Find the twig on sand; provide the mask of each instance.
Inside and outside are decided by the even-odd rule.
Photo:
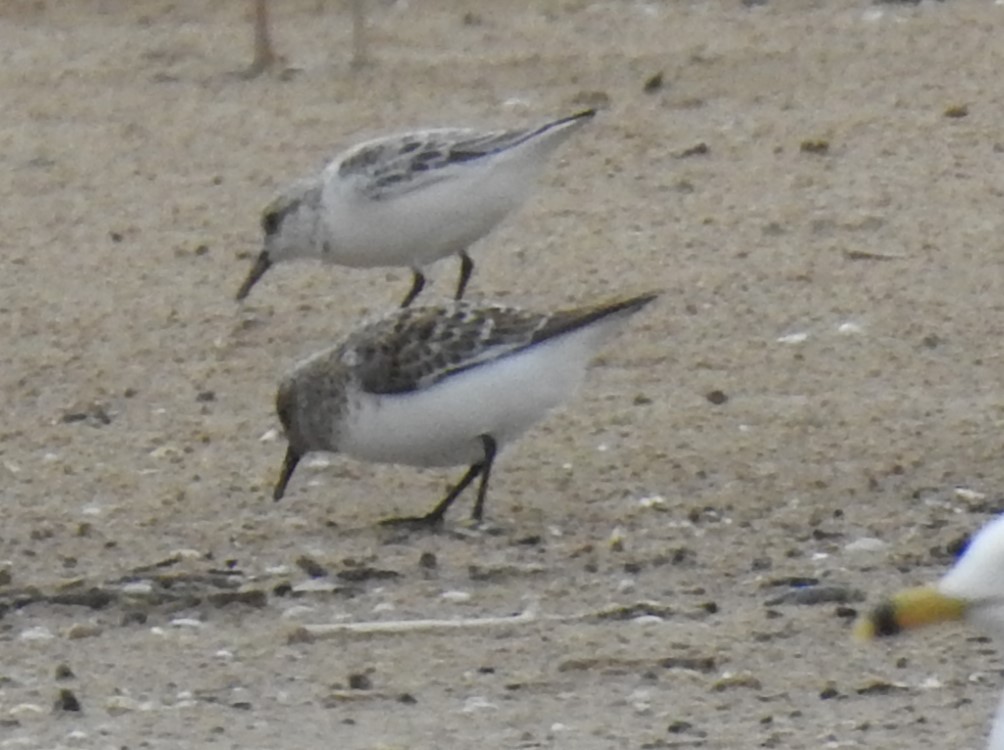
[[[676,614],[671,607],[654,601],[640,601],[629,605],[611,604],[596,611],[567,615],[541,615],[538,602],[532,599],[523,612],[513,616],[448,619],[427,619],[303,625],[289,635],[289,643],[300,643],[348,635],[370,635],[449,632],[459,630],[473,630],[525,625],[540,621],[567,623],[572,622],[585,622],[596,623],[626,621],[651,623],[660,622]]]
[[[908,257],[902,254],[890,253],[881,253],[857,250],[845,250],[844,255],[849,260],[872,260],[883,261],[904,259]]]
[[[533,623],[539,619],[538,607],[533,602],[522,613],[512,616],[451,619],[428,619],[306,625],[302,626],[289,635],[289,643],[309,642],[346,635],[373,635],[421,632],[431,632],[486,629]]]

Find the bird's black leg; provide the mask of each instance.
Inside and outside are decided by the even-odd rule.
[[[461,270],[455,297],[456,301],[462,299],[464,293],[469,280],[474,268],[474,263],[465,250],[460,253],[461,263]]]
[[[425,277],[419,270],[413,270],[413,285],[401,304],[401,308],[408,307],[423,289],[425,285]]]
[[[294,450],[290,444],[287,449],[282,467],[280,472],[280,476],[273,491],[273,498],[276,502],[281,499],[285,493],[286,488],[295,469],[302,456]]]
[[[497,451],[497,444],[494,438],[487,434],[480,437],[484,448],[484,458],[482,463],[481,478],[479,486],[477,498],[472,511],[472,519],[480,524],[482,519],[488,482],[493,464]]]
[[[471,466],[458,483],[450,489],[446,496],[433,510],[423,516],[414,517],[392,518],[382,521],[381,525],[396,525],[401,524],[417,526],[435,526],[441,523],[447,510],[457,498],[483,470],[484,464],[480,462]]]
[[[439,504],[431,511],[421,518],[422,521],[430,525],[435,525],[441,523],[444,517],[446,512],[459,495],[472,483],[475,478],[482,474],[484,467],[484,463],[479,463],[471,466],[458,483],[453,487]]]

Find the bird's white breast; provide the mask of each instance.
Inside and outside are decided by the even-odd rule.
[[[524,201],[538,170],[538,164],[516,158],[489,158],[471,164],[463,163],[415,175],[416,188],[376,200],[360,192],[358,178],[338,179],[327,186],[322,200],[324,229],[329,249],[328,260],[355,267],[406,266],[421,268],[437,260],[461,252],[485,235]]]
[[[584,378],[588,362],[612,321],[606,321],[460,373],[422,390],[398,395],[357,394],[338,442],[339,451],[363,460],[424,466],[446,466],[476,463],[483,455],[479,435],[488,434],[495,438],[500,447],[517,437],[545,416],[546,412],[571,397]]]

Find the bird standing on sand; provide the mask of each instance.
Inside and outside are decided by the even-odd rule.
[[[592,109],[536,127],[485,132],[466,129],[441,129],[412,132],[369,141],[352,148],[328,164],[321,173],[298,180],[281,191],[262,213],[264,246],[236,295],[241,301],[274,263],[300,258],[316,258],[326,262],[353,267],[411,267],[414,283],[401,304],[408,307],[425,285],[424,268],[443,257],[458,255],[462,263],[455,298],[461,299],[474,267],[468,249],[523,203],[548,156],[578,128],[596,114]]]
[[[432,511],[421,517],[392,520],[420,525],[437,525],[462,491],[480,476],[472,518],[481,521],[490,473],[499,451],[571,396],[582,381],[594,352],[631,316],[653,301],[657,294],[647,294],[546,314],[499,306],[479,306],[464,302],[399,310],[354,332],[342,344],[319,352],[299,364],[281,381],[277,397],[277,410],[289,444],[273,497],[280,500],[302,456],[313,451],[337,452],[368,461],[428,467],[467,465],[469,470]]]

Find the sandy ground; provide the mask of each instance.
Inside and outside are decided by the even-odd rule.
[[[1003,8],[987,0],[882,6],[861,0],[737,2],[372,2],[372,66],[350,71],[348,11],[311,0],[275,2],[276,42],[291,71],[246,81],[232,74],[251,60],[245,3],[10,0],[0,7],[2,215],[0,488],[4,512],[0,541],[0,748],[343,748],[980,747],[1001,686],[999,657],[989,642],[956,628],[889,644],[856,645],[848,637],[857,599],[936,577],[952,559],[946,548],[1004,507],[1000,430],[1004,271],[1001,250]],[[337,340],[363,316],[393,306],[410,284],[407,272],[292,265],[272,271],[242,306],[232,298],[259,246],[258,213],[276,189],[362,136],[431,124],[526,124],[598,104],[603,114],[562,148],[526,209],[477,246],[472,296],[547,308],[657,287],[666,292],[602,357],[582,394],[499,460],[488,504],[489,531],[470,531],[461,502],[442,533],[400,536],[377,525],[384,516],[425,512],[460,473],[371,466],[333,457],[300,473],[282,504],[269,499],[283,449],[272,407],[276,378],[299,357]],[[301,638],[303,624],[512,616],[530,608],[533,617],[479,629]],[[433,268],[427,301],[452,290],[457,264],[447,260]],[[812,606],[787,599],[804,577],[837,597]]]

